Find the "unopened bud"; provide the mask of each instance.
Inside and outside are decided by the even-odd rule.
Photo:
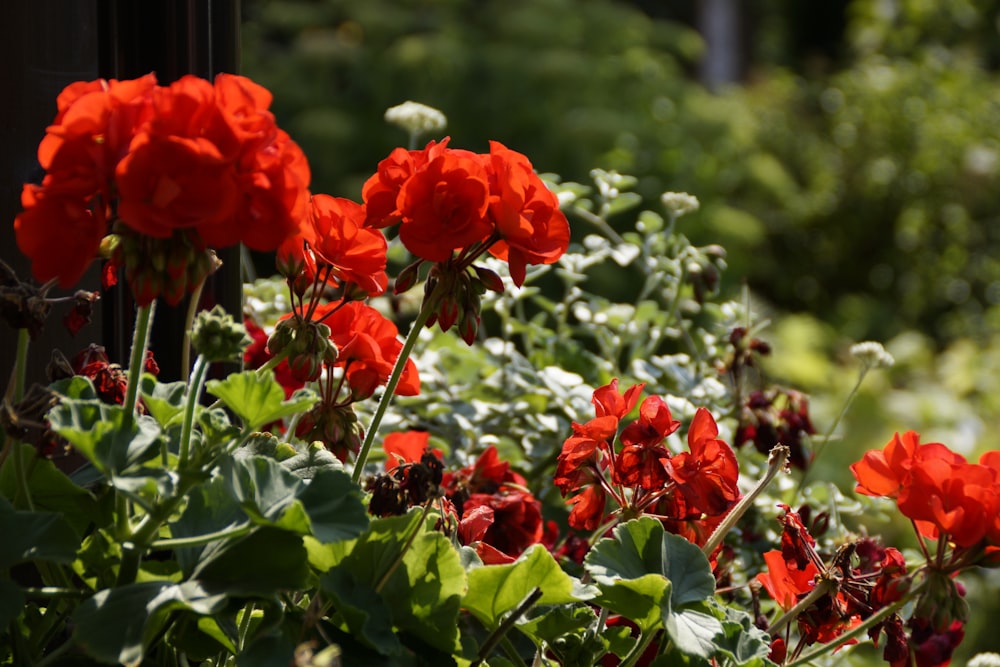
[[[398,275],[394,282],[394,294],[400,294],[406,292],[415,285],[419,278],[419,269],[423,260],[419,259],[405,267]]]
[[[493,271],[487,268],[478,266],[473,266],[479,281],[485,289],[501,295],[504,291],[503,282],[499,275]]]

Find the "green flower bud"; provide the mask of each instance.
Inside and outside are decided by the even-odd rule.
[[[209,361],[222,361],[238,359],[242,356],[243,350],[250,344],[251,340],[242,323],[236,321],[218,305],[211,310],[199,312],[196,318],[191,335],[192,344],[195,350]]]

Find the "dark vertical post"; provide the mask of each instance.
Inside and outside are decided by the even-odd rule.
[[[240,54],[240,0],[157,0],[149,3],[132,0],[98,0],[100,74],[104,78],[129,79],[155,72],[161,86],[190,73],[210,80],[219,72],[238,73]],[[161,368],[161,379],[171,381],[181,377],[181,343],[184,333],[188,302],[184,301],[176,307],[158,303],[151,339],[151,348]],[[223,266],[207,280],[199,306],[206,309],[218,303],[235,316],[242,311],[242,279],[239,247],[220,250]],[[131,344],[133,306],[125,285],[111,288],[105,298],[105,344],[112,359],[124,362]]]
[[[13,221],[20,210],[20,193],[24,182],[40,182],[43,174],[36,157],[38,145],[56,114],[56,96],[67,84],[80,80],[91,80],[97,77],[97,32],[95,4],[87,1],[33,0],[29,2],[6,2],[0,24],[0,85],[4,98],[0,108],[0,258],[11,266],[22,280],[30,277],[30,263],[21,255],[16,246]],[[71,356],[92,340],[100,340],[98,325],[90,325],[74,340],[60,324],[61,309],[51,315],[42,337],[29,347],[28,382],[45,382],[44,369],[54,347]],[[14,364],[17,331],[0,322],[0,391],[4,389]],[[95,265],[80,284],[81,289],[95,289],[99,284],[99,273]],[[99,320],[102,305],[99,301],[95,318]],[[52,296],[64,296],[64,292],[55,289]]]

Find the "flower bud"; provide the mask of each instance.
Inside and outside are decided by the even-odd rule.
[[[293,320],[282,320],[277,323],[274,331],[269,338],[266,346],[268,353],[274,356],[282,352],[285,348],[294,338]]]
[[[216,305],[209,311],[203,311],[198,313],[192,328],[191,339],[192,345],[197,352],[211,362],[232,360],[240,358],[244,349],[250,344],[251,340],[245,328],[241,322],[237,322],[220,306]]]
[[[504,287],[503,282],[499,275],[493,271],[484,267],[477,266],[473,266],[479,281],[485,289],[498,294],[504,293]]]
[[[419,268],[423,261],[422,258],[410,264],[403,269],[396,278],[394,284],[394,294],[400,294],[407,291],[415,285],[419,278]]]

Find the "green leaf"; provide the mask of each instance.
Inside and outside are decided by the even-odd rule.
[[[191,577],[202,582],[206,589],[216,592],[224,592],[233,596],[251,596],[270,597],[282,590],[305,588],[309,578],[307,556],[301,536],[276,528],[262,527],[246,536],[221,543],[209,553],[207,548]]]
[[[49,511],[62,514],[78,534],[84,534],[90,524],[103,524],[100,514],[100,506],[92,493],[74,482],[55,466],[51,460],[38,457],[34,447],[25,443],[12,443],[12,446],[20,447],[23,460],[26,461],[25,470],[28,487],[30,488],[35,509],[41,511]],[[17,494],[18,484],[13,465],[0,466],[0,495],[9,498],[15,498]]]
[[[46,512],[17,511],[5,498],[0,497],[0,534],[3,538],[0,542],[0,571],[17,563],[30,560],[39,560],[66,563],[72,562],[75,558],[79,540],[67,521],[61,514]]]
[[[130,428],[125,427],[125,411],[122,406],[106,404],[98,400],[62,398],[61,403],[49,412],[49,419],[53,430],[68,441],[108,478],[122,472],[156,455],[161,434],[160,427],[152,417],[142,416],[130,421]]]
[[[663,607],[668,607],[671,594],[671,582],[660,575],[651,574],[635,579],[599,582],[601,593],[594,601],[598,605],[632,620],[643,632],[647,632],[660,625],[663,620]]]
[[[162,628],[171,612],[178,610],[188,610],[201,615],[214,614],[224,605],[224,596],[208,594],[197,582],[186,582],[180,585],[163,582],[145,582],[101,591],[83,602],[73,614],[74,634],[78,642],[90,656],[102,662],[136,664],[142,661],[148,644]]]
[[[724,614],[722,621],[723,634],[714,640],[719,650],[719,654],[728,656],[733,663],[741,667],[756,667],[771,663],[766,660],[770,650],[770,638],[767,633],[754,625],[752,616],[747,612],[726,606],[720,608]]]
[[[25,600],[24,594],[20,587],[7,579],[0,579],[0,627],[7,628],[9,623],[21,614]]]
[[[665,619],[665,630],[678,649],[683,653],[708,659],[716,655],[719,649],[715,642],[716,638],[723,632],[722,623],[712,615],[688,609],[677,612],[670,612]]]
[[[187,389],[187,383],[182,381],[170,383],[158,383],[153,375],[144,372],[141,379],[140,390],[143,402],[149,414],[165,429],[172,421],[180,421],[183,414]]]
[[[517,622],[517,627],[528,636],[537,644],[541,642],[551,645],[559,638],[572,633],[580,633],[596,622],[597,616],[592,608],[584,606],[536,606]]]
[[[356,538],[368,528],[369,518],[364,501],[364,493],[345,471],[332,468],[321,468],[316,470],[315,476],[305,486],[298,498],[305,510],[310,522],[312,533],[321,542],[328,543]]]
[[[189,538],[239,527],[250,523],[249,518],[231,492],[230,488],[221,477],[214,477],[210,481],[200,484],[187,493],[188,503],[182,515],[170,527],[173,538]],[[200,562],[211,558],[214,553],[224,548],[225,544],[220,541],[206,546],[188,547],[176,550],[178,561],[184,572],[190,574]]]
[[[286,402],[284,390],[272,374],[259,375],[253,371],[231,374],[224,380],[209,380],[206,384],[206,391],[218,398],[243,421],[245,430],[258,430],[261,426],[294,414],[305,411],[312,407],[319,398],[314,392],[307,390],[299,390]]]
[[[612,538],[602,539],[588,554],[585,560],[585,568],[598,582],[611,583],[620,579],[636,579],[649,574],[660,574],[672,583],[671,608],[676,608],[689,603],[702,601],[712,596],[715,590],[715,581],[709,562],[700,549],[683,538],[666,532],[660,522],[647,516],[618,525],[614,530]]]
[[[590,599],[598,592],[595,588],[582,586],[562,570],[548,551],[540,545],[532,545],[515,563],[475,568],[469,572],[469,590],[462,602],[462,606],[473,614],[488,628],[494,629],[506,614],[515,608],[537,587],[543,591],[537,605],[556,605]]]
[[[338,570],[349,573],[359,585],[368,586],[380,596],[390,610],[393,626],[416,636],[433,648],[449,653],[459,650],[458,615],[462,596],[466,591],[466,575],[456,550],[446,536],[421,523],[422,512],[415,510],[407,515],[373,520],[368,531],[356,540],[339,542],[324,548],[312,556],[338,566],[320,579],[322,588],[343,587]],[[406,543],[415,530],[419,531],[404,554]]]
[[[402,645],[393,630],[393,614],[388,603],[366,582],[361,582],[356,579],[345,569],[338,568],[330,571],[322,580],[323,590],[328,596],[349,630],[355,637],[366,645],[384,655],[394,655],[402,652]]]

